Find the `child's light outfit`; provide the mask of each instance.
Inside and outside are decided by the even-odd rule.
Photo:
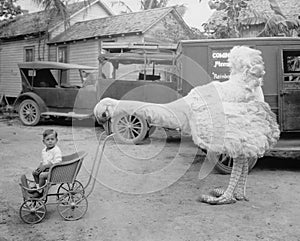
[[[47,147],[45,147],[42,151],[42,159],[41,163],[44,165],[51,164],[49,163],[54,164],[58,163],[62,161],[62,156],[60,148],[57,146],[56,146],[51,149],[47,151]]]
[[[42,151],[42,159],[41,163],[42,165],[53,164],[51,165],[58,163],[62,161],[62,156],[60,148],[57,146],[56,146],[49,150],[48,151],[46,146]],[[39,187],[38,183],[39,184],[41,180],[46,180],[48,176],[49,168],[47,168],[41,172],[38,169],[34,170],[32,174],[37,185],[37,187]]]

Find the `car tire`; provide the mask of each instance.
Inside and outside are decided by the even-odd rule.
[[[146,120],[142,117],[138,115],[120,114],[113,119],[112,124],[112,132],[115,133],[115,138],[124,143],[129,144],[137,144],[141,143],[144,139],[146,135],[148,130],[148,126]]]
[[[27,100],[22,101],[19,107],[19,117],[22,123],[27,126],[34,126],[38,124],[40,120],[40,114],[41,116],[40,110],[38,104],[34,101],[30,99],[25,99]]]

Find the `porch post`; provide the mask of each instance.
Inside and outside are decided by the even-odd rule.
[[[101,57],[102,57],[102,43],[101,39],[99,39],[98,44],[98,52],[99,50],[98,58],[98,63],[99,61],[98,68],[98,79],[99,81],[102,77],[102,73],[103,61]]]

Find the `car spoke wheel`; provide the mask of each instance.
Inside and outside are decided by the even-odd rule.
[[[29,224],[33,224],[41,222],[44,218],[46,214],[46,207],[43,201],[39,200],[26,200],[21,206],[19,211],[20,217],[24,222]]]
[[[32,126],[37,125],[40,119],[40,111],[38,106],[36,102],[30,99],[28,99],[21,102],[19,109],[19,115],[21,122],[25,125]]]
[[[215,169],[219,172],[223,174],[231,174],[233,163],[233,159],[229,157],[229,156],[225,154],[221,154],[219,157],[219,159],[215,167]],[[255,165],[257,161],[257,159],[250,159],[248,163],[249,167],[248,170],[250,172]]]
[[[79,193],[75,194],[67,193],[61,197],[57,206],[57,209],[60,215],[66,220],[72,221],[77,220],[84,216],[87,211],[88,207],[88,203],[87,198]]]
[[[118,140],[128,144],[137,144],[142,141],[145,137],[147,133],[148,129],[148,126],[146,121],[143,117],[136,115],[132,115],[125,114],[117,116],[113,121],[112,124],[112,130]]]

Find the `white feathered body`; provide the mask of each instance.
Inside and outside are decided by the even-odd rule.
[[[255,158],[262,157],[266,151],[276,144],[280,133],[275,114],[271,111],[270,107],[264,100],[261,85],[251,89],[245,87],[244,83],[240,81],[240,76],[236,75],[231,77],[229,81],[223,82],[213,82],[205,86],[195,88],[184,98],[185,102],[189,103],[190,110],[189,115],[190,117],[189,122],[194,143],[204,149],[209,149],[220,154],[225,153],[234,158],[238,157]]]

